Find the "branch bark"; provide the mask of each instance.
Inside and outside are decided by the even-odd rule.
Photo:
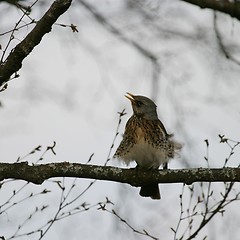
[[[207,8],[222,12],[228,14],[232,17],[237,19],[240,20],[240,2],[238,1],[220,0],[181,0],[198,6],[201,8]]]
[[[194,182],[240,182],[240,168],[231,168],[213,169],[199,168],[185,169],[145,171],[139,168],[125,169],[107,166],[102,166],[72,163],[65,162],[35,165],[31,166],[26,162],[20,163],[0,163],[0,181],[10,178],[28,181],[39,185],[49,178],[58,177],[70,177],[94,179],[111,181],[129,184],[136,187],[150,183],[180,183],[191,184]]]
[[[49,9],[44,15],[37,23],[33,29],[14,49],[9,55],[5,61],[1,64],[0,69],[0,86],[9,80],[11,76],[19,70],[22,66],[22,61],[30,54],[34,47],[38,45],[42,39],[45,34],[51,31],[52,26],[56,21],[63,13],[67,11],[71,4],[72,0],[56,0]]]

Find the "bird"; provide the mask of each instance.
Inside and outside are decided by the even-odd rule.
[[[127,165],[134,160],[137,164],[137,169],[152,170],[157,170],[162,164],[166,169],[166,165],[171,158],[182,148],[181,144],[173,140],[173,134],[168,134],[163,124],[158,117],[156,104],[152,100],[147,97],[139,95],[134,95],[128,92],[125,97],[130,100],[133,110],[133,114],[126,123],[125,129],[122,140],[113,157],[118,159]],[[157,183],[148,183],[150,184],[142,185],[139,194],[143,197],[150,197],[153,199],[161,199],[160,191]]]

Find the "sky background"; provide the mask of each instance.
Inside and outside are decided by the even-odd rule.
[[[107,159],[118,124],[119,112],[125,109],[127,114],[123,116],[119,132],[123,133],[125,123],[132,113],[130,102],[123,96],[127,92],[147,96],[154,99],[158,107],[158,113],[168,132],[175,134],[175,138],[184,145],[181,156],[171,161],[169,168],[207,167],[204,157],[207,152],[205,138],[209,141],[209,163],[211,167],[222,167],[230,151],[226,144],[220,144],[218,134],[223,134],[231,139],[239,141],[240,98],[239,65],[225,57],[220,48],[214,29],[214,13],[210,10],[204,10],[181,1],[145,1],[141,3],[134,1],[102,1],[85,1],[92,5],[131,42],[125,41],[109,31],[91,15],[89,11],[76,0],[70,8],[57,22],[76,25],[79,32],[74,34],[71,29],[55,25],[52,30],[23,62],[23,68],[19,71],[20,77],[11,81],[7,90],[1,93],[0,98],[2,105],[0,109],[0,143],[1,161],[12,163],[24,156],[37,146],[42,144],[43,150],[24,159],[30,162],[36,161],[47,146],[56,141],[56,156],[47,151],[42,163],[63,161],[85,163],[93,152],[92,164],[103,165]],[[106,196],[115,204],[108,209],[114,209],[138,231],[144,229],[160,239],[173,239],[173,233],[169,227],[176,227],[180,215],[179,200],[183,184],[169,184],[161,185],[161,202],[139,197],[138,193],[139,189],[123,184],[98,181],[78,200],[78,204],[85,202],[92,204],[104,201]],[[57,222],[46,235],[45,239],[118,239],[149,239],[135,233],[110,213],[99,210],[95,208]],[[38,192],[46,188],[51,189],[51,193],[24,201],[0,216],[0,236],[9,237],[37,206],[49,203],[49,209],[36,215],[23,230],[34,229],[48,221],[55,213],[61,196],[60,189],[55,182],[47,181],[40,186],[30,184],[16,197],[16,201],[33,192]],[[239,203],[234,203],[228,207],[223,217],[219,214],[196,239],[202,239],[206,233],[210,239],[237,239],[240,233],[235,221],[240,218],[238,211],[234,211]],[[235,57],[239,59],[239,46],[240,26],[239,21],[217,12],[217,26],[227,50]],[[21,11],[1,2],[0,9],[1,20],[0,33],[13,28],[15,23],[22,15]],[[1,190],[1,205],[11,195],[13,190],[25,185],[23,181],[4,184]],[[154,64],[134,46],[133,41],[156,56],[159,73],[154,75]],[[39,1],[32,10],[31,17],[39,19],[49,6],[49,2]],[[31,29],[30,25],[15,33],[15,39],[9,49],[22,40]],[[76,196],[92,181],[79,179],[75,188],[70,197]],[[224,183],[215,183],[211,185],[218,199]],[[239,162],[239,149],[227,164],[235,167]],[[6,46],[9,35],[0,36],[2,48]],[[109,156],[113,155],[121,139],[120,133]],[[184,204],[188,205],[190,193],[185,187]],[[196,194],[193,198],[195,202],[200,191],[199,184],[195,184]],[[108,165],[126,167],[115,161],[111,160]],[[73,179],[65,179],[66,186],[71,186]],[[153,18],[146,18],[141,9]],[[36,235],[28,239],[39,239]],[[235,191],[240,191],[237,183]],[[229,230],[225,228],[227,222]]]

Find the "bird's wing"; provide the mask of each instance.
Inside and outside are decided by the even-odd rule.
[[[166,137],[166,138],[170,138],[174,135],[172,134],[168,134],[162,122],[160,122],[162,121],[158,119],[157,121],[157,125],[159,126],[161,130],[164,134]]]
[[[152,145],[157,146],[155,147],[160,147],[167,142],[168,135],[161,121],[157,119],[158,120],[151,120],[143,119],[142,122],[141,129],[143,130],[144,134],[145,141]]]
[[[133,117],[131,117],[128,121],[126,125],[125,130],[122,141],[121,142],[113,157],[119,157],[123,156],[129,152],[129,151],[133,146],[136,142],[136,126],[135,121]]]

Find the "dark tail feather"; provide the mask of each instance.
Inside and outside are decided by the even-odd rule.
[[[140,192],[139,194],[144,197],[151,197],[153,199],[161,199],[160,193],[159,189],[158,184],[147,184],[149,185],[145,185],[141,187]]]

